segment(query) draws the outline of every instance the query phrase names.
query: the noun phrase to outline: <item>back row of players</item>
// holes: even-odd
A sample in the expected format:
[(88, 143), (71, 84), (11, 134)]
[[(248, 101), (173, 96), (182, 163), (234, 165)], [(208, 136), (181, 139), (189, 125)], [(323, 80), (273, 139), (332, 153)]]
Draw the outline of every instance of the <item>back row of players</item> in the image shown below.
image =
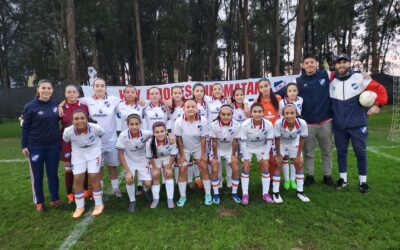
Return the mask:
[[(137, 176), (140, 185), (144, 185), (144, 194), (151, 202), (150, 208), (157, 208), (160, 197), (160, 180), (164, 180), (167, 196), (167, 208), (174, 208), (174, 177), (178, 185), (180, 197), (176, 206), (183, 207), (187, 201), (186, 188), (195, 175), (197, 185), (205, 190), (204, 204), (208, 205), (220, 203), (219, 190), (222, 184), (222, 162), (225, 161), (227, 177), (227, 186), (232, 188), (231, 196), (234, 202), (245, 205), (249, 204), (249, 178), (251, 157), (255, 155), (260, 169), (262, 182), (262, 199), (268, 203), (283, 203), (282, 197), (279, 192), (281, 167), (285, 177), (284, 188), (297, 189), (297, 197), (305, 203), (310, 200), (303, 192), (302, 150), (305, 138), (308, 134), (306, 122), (300, 118), (302, 103), (302, 98), (297, 96), (298, 90), (296, 83), (291, 83), (286, 86), (286, 95), (283, 99), (273, 93), (270, 82), (266, 79), (260, 79), (259, 84), (260, 97), (251, 105), (246, 100), (243, 89), (235, 89), (231, 99), (224, 98), (222, 85), (217, 83), (212, 86), (212, 96), (206, 96), (204, 86), (198, 83), (193, 86), (193, 98), (185, 99), (181, 87), (173, 87), (171, 100), (162, 101), (160, 89), (154, 87), (149, 90), (149, 100), (144, 101), (139, 99), (137, 91), (132, 85), (124, 88), (124, 100), (106, 94), (106, 81), (100, 78), (94, 82), (94, 96), (79, 98), (78, 89), (74, 86), (67, 86), (65, 91), (66, 101), (60, 104), (63, 129), (63, 144), (61, 157), (65, 164), (67, 192), (70, 200), (75, 200), (77, 207), (72, 217), (78, 218), (84, 213), (85, 187), (85, 172), (89, 174), (95, 202), (95, 215), (101, 214), (104, 208), (102, 201), (102, 166), (107, 165), (114, 193), (118, 197), (122, 196), (119, 187), (117, 166), (121, 163), (125, 171), (126, 187), (130, 202), (128, 209), (131, 213), (136, 210), (134, 177)], [(122, 131), (117, 138), (117, 117), (122, 120)], [(242, 198), (237, 192), (241, 180)], [(238, 157), (241, 157), (243, 165), (240, 172)], [(272, 178), (272, 196), (269, 191)], [(72, 177), (74, 184), (74, 195), (72, 191)], [(289, 172), (288, 160), (291, 161)], [(93, 119), (97, 124), (88, 121)]]

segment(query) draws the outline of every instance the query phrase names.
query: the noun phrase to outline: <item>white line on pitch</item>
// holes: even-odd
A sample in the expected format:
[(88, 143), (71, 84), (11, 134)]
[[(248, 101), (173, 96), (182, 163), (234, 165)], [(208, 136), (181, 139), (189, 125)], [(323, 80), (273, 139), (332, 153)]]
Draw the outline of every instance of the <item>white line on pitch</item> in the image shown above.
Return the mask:
[(400, 162), (400, 158), (393, 155), (392, 155), (385, 153), (378, 149), (374, 148), (375, 149), (368, 149), (368, 151), (373, 153), (377, 155), (377, 157), (384, 157), (389, 159), (392, 160), (399, 162)]
[[(81, 220), (75, 227), (64, 241), (62, 245), (60, 246), (59, 250), (69, 249), (73, 246), (74, 246), (81, 236), (86, 230), (89, 225), (93, 222), (94, 218), (91, 214), (93, 210), (93, 208), (92, 208), (87, 212), (86, 212), (84, 216)], [(110, 191), (106, 193), (105, 194), (103, 198), (103, 203), (107, 202), (112, 193), (112, 187), (110, 187)], [(119, 178), (120, 182), (124, 176), (122, 171)]]

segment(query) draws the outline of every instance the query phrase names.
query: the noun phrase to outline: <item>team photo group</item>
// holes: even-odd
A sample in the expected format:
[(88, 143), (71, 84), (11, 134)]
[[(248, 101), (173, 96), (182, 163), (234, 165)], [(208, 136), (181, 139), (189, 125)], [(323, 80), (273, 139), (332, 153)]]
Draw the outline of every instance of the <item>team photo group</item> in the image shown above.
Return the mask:
[[(79, 87), (72, 85), (65, 86), (65, 100), (59, 103), (52, 99), (54, 88), (50, 81), (42, 80), (38, 83), (36, 97), (24, 107), (22, 119), (22, 154), (29, 159), (34, 203), (38, 212), (45, 212), (43, 184), (44, 171), (46, 170), (51, 207), (58, 207), (62, 205), (59, 189), (58, 165), (60, 160), (64, 163), (65, 185), (68, 202), (77, 204), (71, 217), (80, 218), (85, 212), (85, 200), (95, 201), (92, 215), (97, 216), (103, 213), (103, 175), (107, 168), (113, 192), (116, 197), (123, 197), (120, 188), (120, 169), (122, 167), (129, 203), (127, 207), (129, 212), (136, 212), (136, 195), (143, 195), (149, 202), (149, 207), (155, 210), (160, 204), (160, 191), (165, 189), (167, 208), (184, 207), (187, 202), (195, 202), (187, 195), (186, 188), (198, 188), (204, 190), (204, 205), (220, 205), (220, 190), (225, 182), (232, 200), (237, 204), (248, 205), (253, 198), (276, 204), (284, 202), (279, 189), (292, 189), (300, 202), (310, 202), (312, 197), (307, 196), (304, 187), (314, 184), (314, 152), (318, 147), (321, 153), (322, 181), (331, 188), (344, 189), (348, 185), (347, 158), (350, 140), (356, 157), (359, 180), (359, 190), (363, 193), (369, 192), (367, 181), (367, 154), (368, 116), (377, 114), (388, 99), (386, 88), (368, 75), (351, 71), (351, 58), (343, 53), (334, 59), (334, 71), (320, 70), (316, 56), (306, 55), (302, 60), (302, 73), (292, 82), (288, 82), (282, 90), (274, 93), (272, 83), (266, 78), (261, 78), (258, 83), (258, 97), (250, 101), (242, 88), (235, 88), (229, 97), (224, 95), (223, 86), (219, 83), (213, 83), (211, 96), (206, 95), (205, 86), (199, 82), (193, 85), (192, 96), (187, 97), (180, 86), (171, 87), (171, 99), (163, 99), (159, 88), (151, 87), (148, 91), (148, 101), (142, 97), (134, 86), (125, 86), (123, 100), (115, 96), (107, 95), (107, 82), (99, 77), (93, 82), (93, 96), (79, 97)], [(249, 197), (249, 187), (251, 168), (258, 168), (261, 175), (260, 197)], [(335, 146), (339, 176), (335, 182), (332, 175), (332, 151)], [(121, 132), (117, 134), (117, 119), (121, 120)], [(177, 187), (179, 197), (173, 196)]]

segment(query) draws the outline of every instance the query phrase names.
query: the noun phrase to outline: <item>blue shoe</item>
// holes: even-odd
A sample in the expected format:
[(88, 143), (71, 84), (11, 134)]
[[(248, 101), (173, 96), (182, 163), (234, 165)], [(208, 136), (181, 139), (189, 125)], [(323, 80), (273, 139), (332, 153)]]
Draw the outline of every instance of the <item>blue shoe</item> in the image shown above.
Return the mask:
[(237, 193), (232, 193), (231, 196), (234, 202), (239, 204), (240, 202), (241, 204), (241, 199)]
[(180, 197), (180, 198), (177, 203), (178, 208), (179, 207), (183, 207), (185, 204), (187, 200), (186, 197)]
[(213, 203), (218, 205), (219, 203), (220, 205), (220, 201), (219, 194), (214, 194), (213, 197)]
[(212, 198), (210, 194), (206, 194), (205, 197), (205, 201), (204, 199), (205, 205), (212, 205), (213, 201), (212, 202)]

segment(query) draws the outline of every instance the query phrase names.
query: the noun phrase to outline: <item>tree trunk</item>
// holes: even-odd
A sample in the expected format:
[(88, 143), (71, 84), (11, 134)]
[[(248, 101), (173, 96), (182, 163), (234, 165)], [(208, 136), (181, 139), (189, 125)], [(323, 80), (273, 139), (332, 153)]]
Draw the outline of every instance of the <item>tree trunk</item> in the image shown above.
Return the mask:
[(243, 0), (245, 1), (240, 1), (241, 14), (243, 23), (243, 40), (244, 60), (244, 77), (246, 78), (250, 78), (250, 53), (248, 29), (249, 29), (248, 16), (248, 0)]
[(305, 0), (299, 0), (299, 1), (296, 12), (297, 12), (297, 16), (296, 27), (294, 42), (294, 53), (293, 70), (293, 74), (299, 74), (301, 70), (301, 64), (300, 66), (302, 55), (302, 49), (304, 32), (304, 28), (305, 4)]
[(143, 56), (143, 52), (141, 34), (140, 20), (139, 9), (139, 0), (133, 0), (134, 6), (134, 12), (136, 32), (136, 36), (137, 48), (138, 55), (139, 73), (139, 77), (140, 85), (144, 86), (145, 82), (144, 65)]
[(218, 13), (220, 4), (220, 0), (214, 0), (214, 4), (212, 6), (212, 10), (209, 26), (210, 32), (208, 42), (208, 71), (207, 76), (208, 74), (208, 80), (212, 80), (213, 79), (214, 59), (215, 59), (216, 33), (218, 17)]
[(76, 36), (75, 13), (75, 11), (74, 0), (66, 0), (66, 21), (68, 41), (68, 49), (69, 53), (68, 66), (68, 83), (72, 84), (76, 84), (79, 82), (78, 75), (78, 59), (77, 55)]
[(373, 0), (372, 3), (372, 8), (371, 12), (372, 14), (371, 23), (372, 21), (371, 27), (372, 25), (371, 33), (372, 37), (371, 38), (372, 56), (371, 71), (372, 74), (377, 74), (379, 71), (379, 55), (377, 45), (378, 47), (378, 7), (379, 3), (378, 0)]
[(274, 45), (275, 45), (273, 56), (273, 63), (272, 76), (276, 76), (280, 75), (280, 58), (281, 38), (280, 19), (280, 1), (278, 0), (274, 0), (275, 13), (274, 20), (274, 27), (275, 41)]

